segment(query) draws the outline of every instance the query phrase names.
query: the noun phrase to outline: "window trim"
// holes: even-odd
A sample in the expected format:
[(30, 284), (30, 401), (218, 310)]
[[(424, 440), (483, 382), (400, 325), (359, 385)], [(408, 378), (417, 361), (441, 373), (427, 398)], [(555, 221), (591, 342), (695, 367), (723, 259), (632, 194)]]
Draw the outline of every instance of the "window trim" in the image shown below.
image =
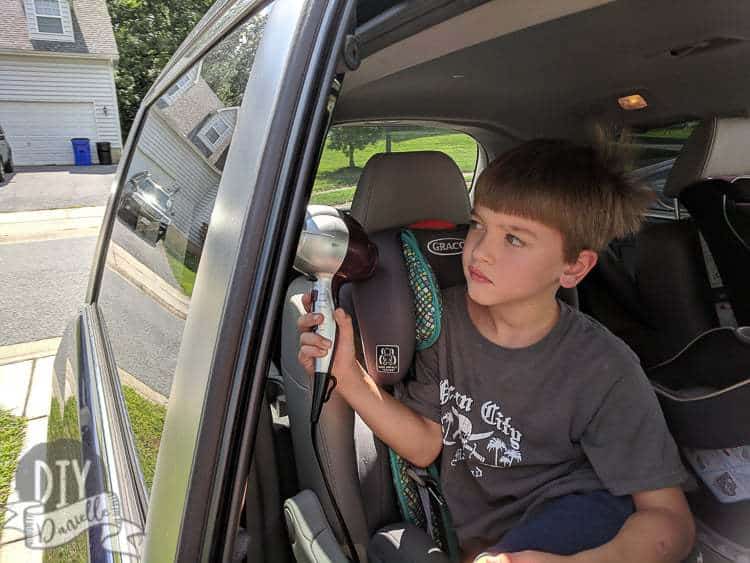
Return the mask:
[[(27, 18), (29, 29), (29, 35), (32, 40), (42, 40), (64, 42), (75, 42), (72, 26), (72, 17), (69, 3), (65, 0), (51, 0), (57, 3), (59, 15), (41, 14), (37, 13), (36, 0), (26, 0), (27, 14)], [(38, 17), (60, 19), (61, 32), (56, 32), (40, 31)]]
[[(223, 108), (211, 116), (197, 134), (197, 136), (206, 146), (210, 150), (212, 155), (225, 144), (227, 138), (231, 137), (234, 128), (233, 124), (227, 122), (221, 114), (232, 108)], [(219, 135), (215, 141), (211, 141), (208, 137), (208, 133), (218, 121), (226, 127), (224, 131), (220, 133), (213, 129)]]
[[(164, 92), (160, 99), (168, 105), (172, 105), (182, 94), (196, 83), (201, 76), (202, 61), (200, 61), (194, 65), (186, 72), (180, 75)], [(177, 85), (177, 89), (170, 94), (170, 90)]]

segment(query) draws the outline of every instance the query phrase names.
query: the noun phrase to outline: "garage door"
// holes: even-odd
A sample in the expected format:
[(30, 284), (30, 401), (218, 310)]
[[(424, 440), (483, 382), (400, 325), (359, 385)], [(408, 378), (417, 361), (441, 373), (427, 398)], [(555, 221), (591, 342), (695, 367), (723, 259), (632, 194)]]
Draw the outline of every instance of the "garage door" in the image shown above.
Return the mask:
[[(96, 128), (94, 118), (94, 107), (92, 103), (28, 102), (12, 102), (0, 101), (0, 123), (4, 128), (12, 148), (15, 165), (73, 164), (74, 160), (70, 139), (76, 137), (87, 137), (96, 142)], [(92, 150), (92, 157), (95, 161), (95, 150)]]

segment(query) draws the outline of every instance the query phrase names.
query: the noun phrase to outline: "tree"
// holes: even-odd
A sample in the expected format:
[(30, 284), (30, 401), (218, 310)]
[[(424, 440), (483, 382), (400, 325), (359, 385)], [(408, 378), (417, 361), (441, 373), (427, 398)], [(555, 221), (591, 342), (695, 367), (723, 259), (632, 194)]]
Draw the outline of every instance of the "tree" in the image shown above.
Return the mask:
[(382, 138), (383, 132), (381, 127), (359, 126), (341, 126), (330, 129), (329, 137), (329, 148), (340, 151), (347, 155), (349, 160), (349, 168), (355, 168), (354, 155), (354, 150), (360, 150)]
[(115, 78), (122, 131), (124, 136), (128, 134), (134, 118), (145, 94), (177, 48), (215, 0), (106, 0), (112, 22), (119, 53), (119, 60), (115, 73)]
[(240, 106), (258, 46), (268, 17), (267, 13), (258, 15), (249, 19), (207, 53), (203, 61), (202, 76), (226, 107)]

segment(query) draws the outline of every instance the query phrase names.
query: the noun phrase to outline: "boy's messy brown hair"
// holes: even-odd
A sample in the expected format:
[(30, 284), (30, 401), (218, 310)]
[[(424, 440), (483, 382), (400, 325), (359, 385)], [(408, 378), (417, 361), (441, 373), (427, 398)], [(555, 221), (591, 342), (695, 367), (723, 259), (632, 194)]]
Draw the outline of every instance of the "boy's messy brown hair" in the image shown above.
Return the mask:
[(541, 139), (524, 143), (499, 156), (481, 173), (476, 186), (475, 202), (494, 211), (535, 220), (562, 232), (564, 260), (572, 264), (583, 249), (601, 251), (611, 240), (636, 232), (640, 226), (642, 214), (654, 197), (653, 191), (628, 181), (613, 155), (608, 156), (591, 146), (578, 145), (565, 140)]

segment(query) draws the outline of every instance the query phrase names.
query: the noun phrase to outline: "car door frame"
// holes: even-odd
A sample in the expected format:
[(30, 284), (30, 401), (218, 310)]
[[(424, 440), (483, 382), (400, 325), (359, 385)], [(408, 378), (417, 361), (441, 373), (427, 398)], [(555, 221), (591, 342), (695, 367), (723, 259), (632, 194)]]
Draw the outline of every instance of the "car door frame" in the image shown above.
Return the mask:
[[(306, 209), (312, 190), (313, 182), (345, 70), (351, 70), (345, 65), (358, 63), (357, 46), (352, 44), (356, 18), (354, 2), (330, 2), (317, 30), (307, 25), (305, 42), (310, 50), (308, 61), (304, 50), (298, 51), (291, 75), (300, 77), (290, 84), (285, 104), (294, 114), (288, 136), (281, 128), (277, 131), (279, 147), (285, 145), (286, 153), (279, 161), (279, 178), (271, 206), (271, 219), (267, 227), (266, 250), (261, 253), (266, 264), (257, 271), (267, 273), (266, 304), (255, 319), (247, 318), (248, 324), (253, 323), (260, 338), (255, 349), (256, 362), (247, 364), (248, 383), (253, 382), (249, 394), (239, 390), (236, 397), (249, 397), (245, 416), (237, 417), (235, 445), (228, 449), (234, 453), (236, 469), (214, 498), (228, 499), (225, 526), (217, 525), (218, 535), (224, 537), (223, 555), (226, 562), (230, 561), (234, 537), (232, 532), (237, 529), (244, 498), (248, 491), (247, 475), (249, 471), (266, 380), (270, 367), (270, 352), (277, 330), (285, 291)], [(253, 344), (247, 338), (244, 349), (250, 353)], [(345, 48), (349, 51), (350, 63), (343, 62)]]
[[(279, 0), (271, 11), (250, 75), (209, 228), (184, 330), (148, 508), (144, 554), (145, 560), (209, 561), (232, 558), (233, 534), (238, 520), (240, 495), (251, 458), (268, 355), (270, 333), (263, 328), (271, 326), (281, 300), (278, 279), (287, 269), (273, 266), (289, 264), (309, 193), (300, 190), (301, 177), (310, 176), (324, 136), (328, 87), (335, 71), (335, 59), (343, 41), (342, 24), (353, 5), (342, 0), (314, 2)], [(170, 84), (262, 3), (249, 3), (210, 42), (189, 58), (171, 64), (143, 102), (129, 139), (106, 212), (87, 300), (95, 307), (119, 194), (147, 109)], [(106, 337), (99, 328), (92, 331), (101, 335), (100, 356), (107, 357)], [(300, 148), (307, 150), (300, 167)], [(91, 371), (98, 368), (88, 361)], [(228, 528), (219, 524), (232, 521)]]

